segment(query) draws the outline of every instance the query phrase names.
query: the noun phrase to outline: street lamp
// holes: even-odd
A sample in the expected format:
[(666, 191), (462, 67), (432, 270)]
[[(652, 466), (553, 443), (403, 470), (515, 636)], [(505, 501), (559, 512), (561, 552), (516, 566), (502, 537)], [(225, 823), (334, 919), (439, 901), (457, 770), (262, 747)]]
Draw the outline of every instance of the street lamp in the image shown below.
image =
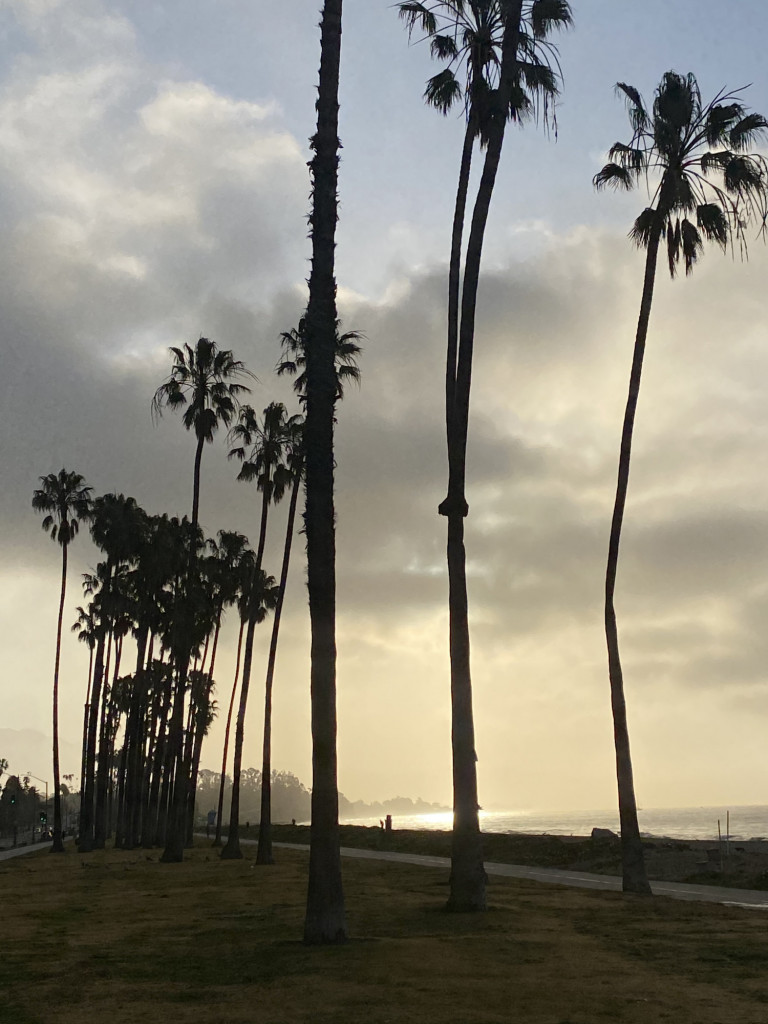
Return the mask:
[[(28, 772), (25, 773), (25, 777), (31, 778), (43, 783), (45, 786), (45, 803), (46, 823), (47, 825), (48, 803), (48, 785), (47, 781), (39, 778)], [(34, 825), (33, 827), (33, 843), (34, 841)], [(41, 839), (42, 837), (42, 829), (41, 831)]]

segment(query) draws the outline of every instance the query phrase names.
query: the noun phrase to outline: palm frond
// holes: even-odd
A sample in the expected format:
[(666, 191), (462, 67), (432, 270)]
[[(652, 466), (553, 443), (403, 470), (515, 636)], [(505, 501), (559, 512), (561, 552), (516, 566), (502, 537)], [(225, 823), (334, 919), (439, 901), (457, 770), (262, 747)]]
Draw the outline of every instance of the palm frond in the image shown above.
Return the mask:
[(697, 206), (697, 224), (707, 239), (714, 241), (725, 250), (727, 246), (729, 231), (728, 220), (720, 205), (713, 203), (708, 203)]
[(429, 79), (425, 88), (424, 97), (427, 103), (446, 115), (454, 105), (461, 99), (462, 89), (459, 81), (450, 69), (446, 68)]
[(648, 161), (648, 157), (647, 153), (644, 149), (617, 142), (613, 144), (608, 154), (611, 161), (618, 164), (636, 177), (645, 169)]
[(740, 153), (751, 147), (768, 129), (768, 122), (761, 114), (751, 113), (741, 118), (731, 129), (728, 136), (730, 148), (735, 152)]
[(614, 162), (608, 162), (593, 178), (593, 184), (596, 189), (600, 190), (609, 186), (617, 190), (623, 189), (629, 191), (634, 187), (636, 175), (626, 168)]
[(434, 34), (437, 30), (437, 21), (434, 13), (422, 3), (411, 0), (411, 2), (403, 2), (398, 5), (399, 17), (405, 21), (408, 28), (409, 39), (413, 31), (417, 25), (428, 36)]
[(733, 153), (729, 150), (706, 151), (701, 157), (699, 163), (702, 173), (705, 175), (709, 174), (713, 169), (721, 169), (725, 167), (733, 157)]
[(730, 142), (730, 133), (744, 117), (744, 106), (739, 103), (733, 102), (726, 104), (717, 104), (709, 108), (705, 129), (706, 141), (711, 146)]
[(654, 230), (660, 230), (662, 219), (656, 210), (652, 207), (648, 207), (641, 213), (635, 221), (632, 228), (629, 233), (629, 237), (638, 248), (646, 248), (653, 234)]
[(680, 228), (682, 254), (683, 254), (686, 276), (691, 274), (695, 263), (703, 252), (703, 241), (700, 233), (696, 226), (686, 218), (682, 220)]
[(647, 130), (649, 123), (649, 118), (639, 91), (634, 87), (622, 82), (618, 82), (615, 87), (618, 94), (623, 96), (625, 100), (630, 121), (634, 131), (636, 134)]
[(764, 192), (766, 187), (766, 177), (763, 168), (751, 157), (739, 155), (732, 158), (724, 169), (724, 183), (727, 191), (742, 196), (746, 196), (753, 193)]
[(567, 0), (535, 0), (531, 6), (530, 15), (531, 27), (535, 38), (545, 38), (555, 29), (560, 30), (569, 27), (573, 24), (572, 10)]
[(430, 51), (432, 58), (440, 60), (453, 60), (457, 57), (459, 53), (455, 38), (451, 35), (445, 34), (437, 34), (432, 37), (430, 44)]

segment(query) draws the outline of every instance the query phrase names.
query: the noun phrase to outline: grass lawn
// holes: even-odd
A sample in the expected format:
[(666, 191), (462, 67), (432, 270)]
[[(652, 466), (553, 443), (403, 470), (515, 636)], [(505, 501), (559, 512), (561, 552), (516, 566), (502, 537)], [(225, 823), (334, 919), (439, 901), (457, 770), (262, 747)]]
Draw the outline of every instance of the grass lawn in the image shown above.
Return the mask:
[(489, 892), (491, 909), (485, 915), (448, 915), (442, 908), (447, 896), (446, 871), (393, 864), (347, 861), (343, 862), (351, 942), (344, 947), (306, 948), (301, 942), (308, 855), (279, 849), (276, 867), (255, 867), (253, 846), (243, 861), (223, 862), (205, 845), (198, 845), (181, 865), (161, 865), (158, 852), (40, 853), (0, 863), (0, 1024), (102, 1024), (299, 1024), (383, 1024), (396, 1021), (423, 1024), (616, 1024), (766, 1024), (768, 1020), (768, 917), (762, 912), (660, 899), (648, 900), (493, 878)]

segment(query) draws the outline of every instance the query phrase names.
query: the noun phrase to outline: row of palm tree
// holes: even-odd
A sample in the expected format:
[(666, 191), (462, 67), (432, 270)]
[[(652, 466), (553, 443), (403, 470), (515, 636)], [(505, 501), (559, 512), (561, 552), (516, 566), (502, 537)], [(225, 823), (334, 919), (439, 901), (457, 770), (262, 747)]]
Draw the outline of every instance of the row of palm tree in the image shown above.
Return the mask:
[[(481, 910), (487, 902), (479, 825), (464, 532), (467, 514), (466, 459), (480, 269), (491, 204), (509, 121), (539, 120), (550, 127), (562, 79), (552, 33), (572, 24), (568, 0), (411, 0), (397, 4), (411, 34), (418, 27), (443, 67), (427, 82), (426, 101), (444, 114), (463, 103), (464, 127), (452, 231), (448, 282), (445, 414), (448, 472), (447, 494), (437, 511), (447, 518), (454, 806), (450, 910)], [(605, 614), (626, 891), (649, 893), (638, 829), (614, 602), (620, 536), (627, 493), (633, 429), (660, 244), (666, 239), (670, 273), (674, 274), (681, 258), (690, 273), (707, 240), (744, 247), (748, 223), (765, 220), (768, 209), (768, 175), (764, 159), (749, 153), (768, 123), (745, 108), (739, 93), (722, 93), (704, 105), (694, 76), (666, 73), (649, 111), (635, 88), (618, 85), (627, 102), (634, 136), (628, 144), (615, 144), (594, 185), (627, 188), (658, 175), (649, 206), (635, 222), (630, 238), (646, 250), (645, 277), (624, 423), (606, 577)], [(305, 474), (305, 512), (310, 620), (313, 763), (311, 851), (304, 935), (306, 942), (340, 942), (347, 937), (339, 855), (336, 745), (334, 447), (335, 406), (342, 394), (335, 272), (339, 145), (338, 110), (343, 0), (323, 0), (316, 134), (312, 137), (310, 230), (312, 257), (307, 311), (298, 331), (285, 335), (284, 371), (298, 372), (305, 419), (301, 442), (292, 455)], [(281, 597), (263, 573), (262, 560), (269, 505), (290, 490), (291, 508), (281, 581), (286, 578), (299, 483), (281, 460), (292, 427), (272, 405), (261, 419), (239, 407), (244, 366), (203, 338), (196, 348), (174, 349), (175, 367), (156, 395), (154, 408), (184, 409), (184, 425), (196, 435), (192, 519), (179, 524), (185, 539), (167, 600), (172, 613), (159, 642), (166, 659), (155, 695), (158, 716), (168, 723), (163, 790), (167, 813), (164, 860), (179, 860), (183, 854), (197, 741), (210, 715), (211, 674), (204, 671), (208, 638), (215, 652), (221, 611), (206, 618), (194, 590), (202, 559), (198, 520), (202, 450), (221, 424), (234, 429), (241, 479), (255, 479), (262, 496), (259, 542), (250, 564), (251, 591), (242, 601), (238, 663), (242, 676), (235, 740), (236, 779), (242, 756), (242, 724), (250, 685), (254, 628), (270, 601), (251, 598), (257, 587), (275, 593), (275, 617), (265, 693), (265, 717), (262, 864), (271, 861), (268, 824), (271, 694)], [(114, 649), (113, 705), (100, 698), (105, 654), (95, 650), (85, 753), (86, 804), (94, 806), (94, 837), (99, 836), (104, 779), (92, 781), (97, 731), (108, 749), (123, 707), (131, 724), (141, 717), (141, 701), (135, 679), (155, 666), (144, 646), (154, 627), (137, 636), (137, 670), (121, 698), (117, 673), (122, 647), (116, 599), (123, 561), (117, 548), (96, 573)], [(64, 551), (61, 609), (66, 581), (66, 548), (72, 533), (74, 497), (64, 512), (48, 512)], [(124, 792), (135, 795), (138, 779), (129, 780), (142, 745), (126, 723)], [(225, 856), (239, 856), (236, 782)], [(478, 148), (482, 163), (464, 247), (472, 164)], [(82, 478), (61, 472), (71, 492), (89, 500)], [(54, 688), (54, 733), (56, 728), (60, 624)], [(347, 338), (354, 378), (357, 335)], [(57, 507), (41, 497), (36, 506), (43, 512)]]
[[(240, 619), (237, 665), (226, 732), (222, 785), (244, 636), (245, 650), (235, 737), (234, 775), (228, 836), (222, 857), (239, 857), (239, 786), (255, 627), (276, 607), (267, 670), (263, 763), (264, 779), (258, 862), (272, 863), (270, 790), (271, 768), (271, 705), (279, 627), (304, 464), (302, 416), (289, 416), (281, 403), (271, 403), (259, 417), (249, 405), (239, 405), (238, 389), (227, 393), (228, 377), (247, 374), (244, 366), (204, 337), (194, 347), (174, 348), (172, 373), (155, 395), (152, 412), (159, 413), (165, 404), (185, 412), (184, 425), (196, 435), (192, 510), (199, 510), (201, 454), (205, 440), (211, 441), (220, 423), (229, 426), (230, 457), (240, 461), (239, 480), (254, 481), (261, 495), (259, 541), (254, 553), (243, 534), (219, 531), (218, 541), (204, 539), (199, 523), (146, 514), (133, 499), (111, 493), (92, 500), (80, 477), (65, 472), (44, 482), (52, 493), (64, 482), (70, 490), (56, 496), (57, 506), (67, 506), (63, 527), (53, 522), (59, 540), (70, 538), (84, 519), (105, 558), (84, 580), (88, 606), (79, 608), (74, 629), (90, 649), (83, 745), (80, 850), (103, 847), (114, 823), (116, 843), (121, 846), (164, 844), (163, 860), (178, 861), (191, 838), (197, 775), (203, 739), (214, 716), (214, 668), (224, 608), (237, 603)], [(288, 492), (291, 496), (279, 587), (262, 569), (269, 511)], [(283, 357), (276, 370), (293, 375), (300, 403), (305, 404), (304, 340), (306, 319), (282, 336)], [(345, 382), (359, 380), (357, 332), (340, 335), (335, 324), (335, 390), (340, 398)], [(131, 634), (136, 644), (136, 671), (121, 676), (124, 638)], [(221, 843), (221, 798), (216, 842)], [(35, 507), (42, 510), (42, 500), (36, 492)], [(188, 414), (194, 402), (199, 415)]]

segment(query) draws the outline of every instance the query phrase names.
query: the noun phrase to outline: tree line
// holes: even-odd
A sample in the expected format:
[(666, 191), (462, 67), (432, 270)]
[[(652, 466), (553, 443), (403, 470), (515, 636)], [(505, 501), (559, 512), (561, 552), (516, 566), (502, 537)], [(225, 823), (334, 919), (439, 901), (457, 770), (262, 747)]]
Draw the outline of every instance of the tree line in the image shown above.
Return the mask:
[[(108, 750), (122, 715), (125, 733), (114, 788), (122, 844), (136, 843), (145, 824), (164, 848), (163, 860), (178, 861), (189, 836), (196, 749), (212, 712), (213, 664), (221, 610), (228, 601), (238, 606), (243, 674), (235, 733), (235, 765), (227, 855), (237, 856), (243, 715), (248, 696), (255, 626), (274, 610), (275, 642), (284, 585), (267, 576), (261, 565), (268, 507), (289, 489), (293, 499), (303, 478), (311, 648), (310, 680), (313, 761), (310, 862), (304, 937), (307, 942), (343, 942), (347, 933), (339, 856), (336, 746), (334, 428), (345, 373), (356, 377), (357, 336), (351, 337), (350, 360), (341, 359), (335, 273), (339, 151), (338, 98), (341, 64), (342, 0), (323, 0), (316, 134), (312, 137), (310, 234), (312, 249), (306, 314), (297, 330), (283, 337), (294, 373), (301, 369), (303, 424), (292, 467), (267, 453), (282, 446), (290, 416), (271, 406), (260, 420), (240, 405), (245, 369), (230, 353), (201, 338), (196, 348), (174, 349), (174, 370), (156, 394), (155, 409), (183, 409), (185, 425), (197, 436), (191, 519), (149, 521), (146, 564), (137, 548), (129, 557), (104, 527), (105, 497), (99, 507), (81, 477), (65, 472), (43, 480), (33, 502), (63, 551), (59, 638), (65, 594), (67, 547), (83, 519), (106, 556), (93, 584), (98, 604), (93, 677), (86, 714), (81, 844), (101, 843), (109, 785)], [(411, 37), (426, 41), (440, 68), (426, 83), (425, 101), (444, 115), (459, 106), (463, 122), (446, 295), (445, 426), (448, 467), (446, 494), (437, 511), (447, 522), (454, 818), (449, 909), (484, 910), (486, 899), (477, 785), (465, 540), (467, 439), (482, 252), (507, 129), (510, 122), (553, 125), (562, 79), (554, 33), (571, 27), (572, 14), (568, 0), (414, 0), (396, 5)], [(666, 250), (669, 272), (692, 271), (707, 241), (744, 250), (750, 223), (766, 225), (768, 178), (764, 159), (753, 151), (768, 123), (745, 106), (741, 92), (723, 92), (704, 103), (695, 76), (671, 71), (664, 75), (649, 106), (630, 84), (617, 85), (629, 113), (631, 140), (611, 146), (608, 163), (594, 178), (596, 188), (628, 189), (647, 181), (650, 199), (630, 230), (631, 241), (647, 253), (621, 446), (605, 578), (605, 624), (614, 730), (625, 892), (650, 893), (639, 835), (614, 598), (637, 401), (660, 248)], [(257, 551), (234, 553), (235, 540), (218, 537), (218, 550), (247, 561), (234, 595), (216, 581), (217, 556), (197, 525), (202, 452), (220, 425), (228, 426), (244, 479), (256, 479), (262, 494), (262, 516)], [(262, 822), (269, 822), (269, 729), (272, 674), (266, 683)], [(131, 676), (118, 676), (123, 635), (134, 629), (139, 653)], [(54, 774), (58, 785), (57, 714), (59, 642), (54, 675)], [(143, 579), (136, 595), (153, 592), (151, 607), (131, 603), (131, 580)], [(106, 504), (124, 510), (129, 499), (114, 494)], [(267, 834), (258, 854), (262, 864), (271, 858)], [(469, 194), (474, 161), (481, 163), (473, 196)], [(204, 385), (199, 381), (200, 366), (212, 367)]]

